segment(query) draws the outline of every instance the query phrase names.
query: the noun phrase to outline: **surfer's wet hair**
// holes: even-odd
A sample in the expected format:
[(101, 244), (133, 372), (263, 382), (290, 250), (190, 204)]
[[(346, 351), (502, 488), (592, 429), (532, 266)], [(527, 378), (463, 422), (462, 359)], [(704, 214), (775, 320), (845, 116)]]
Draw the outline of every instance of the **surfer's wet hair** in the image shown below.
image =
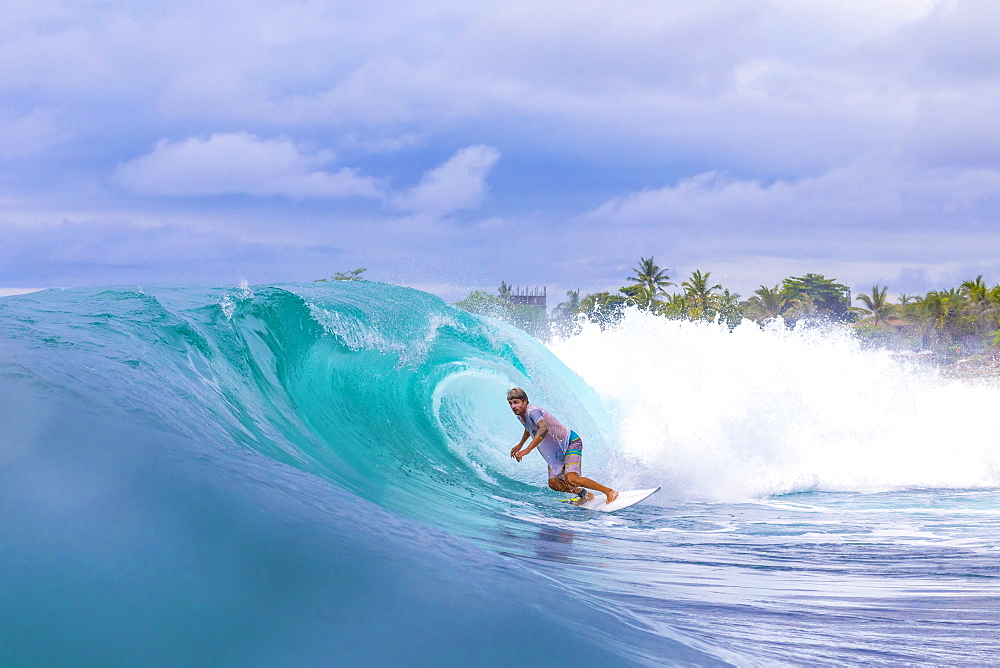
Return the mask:
[(511, 389), (507, 393), (507, 400), (509, 401), (513, 399), (520, 399), (526, 403), (528, 402), (528, 398), (524, 390), (520, 388), (516, 387)]

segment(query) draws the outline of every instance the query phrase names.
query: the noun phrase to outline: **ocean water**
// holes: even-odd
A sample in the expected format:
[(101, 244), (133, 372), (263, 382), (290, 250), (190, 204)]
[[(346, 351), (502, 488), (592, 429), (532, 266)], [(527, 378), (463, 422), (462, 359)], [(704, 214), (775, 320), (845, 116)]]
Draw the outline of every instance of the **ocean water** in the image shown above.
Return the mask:
[[(992, 381), (953, 380), (885, 353), (864, 350), (842, 331), (679, 323), (631, 312), (614, 331), (591, 328), (547, 347), (515, 329), (462, 312), (426, 293), (394, 286), (362, 283), (53, 290), (0, 299), (0, 662), (7, 664), (211, 663), (269, 665), (536, 665), (585, 661), (605, 665), (698, 665), (989, 664), (1000, 654), (1000, 388)], [(664, 487), (645, 503), (609, 516), (567, 507), (545, 485), (544, 462), (533, 454), (518, 465), (507, 455), (522, 431), (506, 405), (505, 391), (516, 384), (584, 437), (584, 473), (619, 488)]]

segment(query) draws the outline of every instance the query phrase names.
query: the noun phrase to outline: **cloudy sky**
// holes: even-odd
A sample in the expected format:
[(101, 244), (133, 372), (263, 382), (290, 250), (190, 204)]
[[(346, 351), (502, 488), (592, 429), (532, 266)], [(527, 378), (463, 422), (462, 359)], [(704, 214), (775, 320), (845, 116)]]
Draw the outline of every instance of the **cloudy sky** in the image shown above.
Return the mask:
[(866, 292), (873, 283), (889, 284), (891, 294), (949, 287), (982, 273), (991, 286), (1000, 278), (1000, 2), (992, 0), (546, 0), (491, 2), (180, 0), (171, 3), (109, 0), (5, 0), (0, 33), (0, 288), (115, 284), (272, 282), (310, 280), (364, 265), (369, 278), (419, 287), (452, 299), (506, 282), (548, 286), (550, 291), (617, 289), (641, 256), (651, 256), (679, 282), (697, 268), (743, 295), (792, 275), (817, 271)]

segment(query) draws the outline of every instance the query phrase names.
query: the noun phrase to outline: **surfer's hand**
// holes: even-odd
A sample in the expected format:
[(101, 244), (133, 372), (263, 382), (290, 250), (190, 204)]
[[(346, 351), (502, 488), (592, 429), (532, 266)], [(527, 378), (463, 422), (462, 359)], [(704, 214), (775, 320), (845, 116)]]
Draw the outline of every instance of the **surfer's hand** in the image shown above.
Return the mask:
[(512, 458), (516, 458), (516, 455), (520, 448), (520, 445), (516, 445), (510, 450), (510, 455)]

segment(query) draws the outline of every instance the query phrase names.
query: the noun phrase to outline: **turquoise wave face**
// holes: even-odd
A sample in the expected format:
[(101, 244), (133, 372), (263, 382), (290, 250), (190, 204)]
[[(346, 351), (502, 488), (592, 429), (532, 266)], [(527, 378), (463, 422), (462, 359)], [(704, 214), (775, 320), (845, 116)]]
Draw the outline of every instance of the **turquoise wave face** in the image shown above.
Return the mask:
[(477, 318), (416, 290), (369, 283), (334, 283), (229, 289), (179, 288), (47, 291), (0, 301), (0, 418), (7, 427), (0, 498), (0, 565), (9, 576), (0, 591), (7, 635), (0, 659), (13, 662), (178, 660), (396, 662), (417, 656), (426, 661), (533, 662), (563, 657), (567, 643), (599, 659), (618, 660), (650, 652), (704, 658), (702, 652), (622, 618), (610, 619), (586, 597), (503, 556), (526, 537), (546, 549), (553, 536), (522, 516), (540, 519), (565, 511), (558, 503), (531, 504), (546, 497), (543, 466), (516, 465), (507, 454), (522, 431), (506, 404), (505, 391), (516, 384), (558, 411), (578, 416), (577, 429), (600, 443), (601, 408), (584, 384), (538, 343), (516, 330)]
[[(482, 320), (419, 291), (368, 283), (345, 283), (319, 287), (263, 288), (221, 304), (231, 330), (214, 337), (225, 365), (214, 370), (213, 379), (223, 379), (225, 401), (238, 421), (230, 435), (248, 448), (327, 479), (394, 512), (447, 524), (460, 532), (497, 512), (495, 498), (537, 491), (545, 471), (513, 466), (507, 452), (520, 436), (520, 427), (506, 405), (505, 393), (511, 386), (523, 386), (537, 398), (581, 418), (580, 432), (601, 434), (594, 422), (602, 418), (600, 405), (585, 384), (535, 341), (516, 329)], [(264, 422), (270, 431), (251, 438)]]
[(576, 416), (575, 428), (599, 448), (604, 416), (591, 390), (536, 341), (516, 329), (483, 320), (416, 290), (365, 282), (246, 288), (241, 290), (165, 288), (148, 293), (125, 290), (54, 290), (5, 302), (7, 339), (20, 347), (19, 358), (67, 392), (78, 392), (109, 409), (139, 412), (150, 422), (224, 449), (240, 447), (323, 478), (394, 511), (414, 515), (443, 512), (459, 497), (471, 497), (462, 506), (481, 504), (486, 495), (534, 490), (545, 473), (514, 466), (507, 455), (521, 430), (505, 401), (506, 390), (517, 384), (554, 410)]

